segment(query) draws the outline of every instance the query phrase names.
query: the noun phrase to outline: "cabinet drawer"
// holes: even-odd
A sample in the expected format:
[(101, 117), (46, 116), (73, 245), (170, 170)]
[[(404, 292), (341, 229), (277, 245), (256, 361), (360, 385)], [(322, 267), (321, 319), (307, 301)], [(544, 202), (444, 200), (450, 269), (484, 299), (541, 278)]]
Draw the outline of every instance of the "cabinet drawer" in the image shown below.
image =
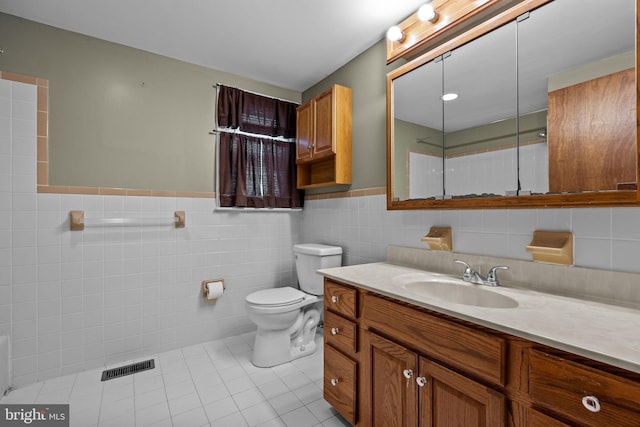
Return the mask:
[(548, 416), (529, 407), (527, 417), (527, 427), (570, 427), (569, 425)]
[(535, 403), (561, 415), (590, 426), (638, 426), (640, 422), (640, 384), (621, 377), (537, 350), (533, 348), (530, 353), (529, 393)]
[(414, 309), (410, 307), (368, 294), (364, 296), (362, 304), (362, 325), (380, 332), (407, 346), (457, 369), (496, 384), (505, 385), (507, 340), (503, 338), (470, 328)]
[(325, 309), (338, 313), (351, 319), (356, 319), (356, 309), (357, 293), (356, 289), (344, 286), (325, 278), (324, 301), (324, 305)]
[(353, 425), (356, 423), (356, 392), (357, 370), (357, 363), (330, 346), (325, 346), (324, 353), (324, 398), (330, 404), (348, 421)]
[(324, 335), (325, 343), (330, 344), (348, 353), (357, 353), (356, 340), (357, 327), (355, 323), (331, 312), (327, 311), (324, 317)]

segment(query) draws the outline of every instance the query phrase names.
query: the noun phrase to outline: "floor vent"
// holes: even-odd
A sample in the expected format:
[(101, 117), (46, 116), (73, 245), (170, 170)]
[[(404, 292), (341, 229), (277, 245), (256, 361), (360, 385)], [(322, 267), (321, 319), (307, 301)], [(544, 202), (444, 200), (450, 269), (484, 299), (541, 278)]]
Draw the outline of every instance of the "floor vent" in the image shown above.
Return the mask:
[(147, 370), (152, 369), (155, 367), (153, 358), (149, 360), (132, 364), (103, 371), (101, 381), (104, 381), (128, 375)]

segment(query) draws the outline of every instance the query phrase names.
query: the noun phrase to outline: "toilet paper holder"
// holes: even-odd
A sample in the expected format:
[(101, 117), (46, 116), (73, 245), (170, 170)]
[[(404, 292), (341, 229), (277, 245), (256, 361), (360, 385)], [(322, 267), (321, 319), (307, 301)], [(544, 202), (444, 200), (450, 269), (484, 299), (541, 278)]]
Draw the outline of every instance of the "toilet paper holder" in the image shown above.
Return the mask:
[(207, 285), (211, 283), (219, 282), (222, 284), (223, 290), (226, 290), (226, 287), (224, 283), (224, 279), (222, 278), (218, 278), (220, 279), (203, 280), (201, 286), (201, 291), (202, 297), (204, 301), (210, 304), (214, 304), (217, 300), (218, 299), (209, 299), (207, 293)]

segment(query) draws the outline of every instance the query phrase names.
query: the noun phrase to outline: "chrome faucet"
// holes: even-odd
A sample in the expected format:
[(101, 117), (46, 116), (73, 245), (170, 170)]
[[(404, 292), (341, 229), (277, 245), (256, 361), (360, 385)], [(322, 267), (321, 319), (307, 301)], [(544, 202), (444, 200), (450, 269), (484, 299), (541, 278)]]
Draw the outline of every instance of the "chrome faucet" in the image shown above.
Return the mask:
[(464, 261), (455, 258), (454, 262), (464, 265), (465, 269), (463, 275), (463, 281), (478, 284), (484, 284), (485, 281), (479, 273), (472, 268)]
[(463, 280), (466, 282), (482, 285), (490, 286), (494, 287), (499, 286), (499, 282), (497, 276), (497, 270), (507, 270), (510, 268), (506, 266), (496, 266), (490, 269), (488, 274), (486, 278), (483, 278), (482, 275), (475, 270), (468, 264), (464, 261), (456, 259), (454, 262), (464, 265), (465, 269), (463, 275)]

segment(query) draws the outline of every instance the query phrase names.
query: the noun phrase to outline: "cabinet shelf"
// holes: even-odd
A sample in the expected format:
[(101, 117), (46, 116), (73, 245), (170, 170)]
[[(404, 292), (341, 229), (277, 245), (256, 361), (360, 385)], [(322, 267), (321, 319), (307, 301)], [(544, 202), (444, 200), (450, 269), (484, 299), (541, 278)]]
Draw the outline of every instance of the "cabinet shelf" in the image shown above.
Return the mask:
[(300, 189), (306, 189), (319, 188), (334, 185), (342, 185), (351, 183), (351, 163), (349, 158), (348, 166), (335, 155), (333, 156), (324, 158), (316, 161), (299, 164), (297, 166), (297, 187)]

